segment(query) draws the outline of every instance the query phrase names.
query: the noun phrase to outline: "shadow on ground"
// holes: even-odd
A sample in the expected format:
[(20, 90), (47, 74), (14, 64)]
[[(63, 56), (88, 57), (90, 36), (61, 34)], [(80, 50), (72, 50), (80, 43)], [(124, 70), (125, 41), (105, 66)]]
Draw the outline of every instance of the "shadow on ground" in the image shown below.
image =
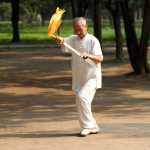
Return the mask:
[[(0, 55), (0, 100), (1, 128), (18, 126), (18, 127), (25, 123), (32, 122), (57, 122), (73, 120), (77, 120), (77, 116), (74, 97), (74, 93), (71, 89), (71, 72), (70, 70), (71, 66), (70, 55), (62, 54), (59, 49), (47, 50), (37, 50), (30, 52), (30, 50), (16, 50), (1, 50), (2, 55)], [(131, 71), (122, 72), (122, 66), (128, 66), (128, 63), (122, 64), (102, 64), (103, 74), (103, 88), (98, 90), (96, 94), (92, 105), (93, 113), (114, 117), (123, 117), (131, 115), (143, 117), (147, 113), (149, 112), (150, 100), (150, 76), (127, 75)], [(11, 137), (28, 138), (30, 135), (30, 138), (55, 137), (74, 136), (78, 136), (76, 133), (72, 134), (60, 133), (42, 133), (19, 134), (13, 134), (1, 135), (1, 137)], [(138, 124), (138, 129), (132, 129), (132, 124), (126, 124), (124, 137), (130, 137), (130, 134), (126, 133), (126, 131), (135, 130), (135, 137), (137, 133), (141, 134), (141, 137), (148, 137), (149, 131), (144, 136), (139, 130), (141, 126), (150, 126), (149, 122), (148, 123)], [(119, 126), (124, 126), (124, 124), (105, 124), (103, 123), (99, 126), (105, 126), (116, 129)], [(111, 75), (113, 66), (121, 68), (115, 72), (114, 70), (115, 75)], [(116, 138), (122, 138), (123, 135), (116, 134)], [(107, 134), (108, 131), (102, 131), (103, 134)], [(105, 68), (106, 66), (109, 71), (109, 73)]]

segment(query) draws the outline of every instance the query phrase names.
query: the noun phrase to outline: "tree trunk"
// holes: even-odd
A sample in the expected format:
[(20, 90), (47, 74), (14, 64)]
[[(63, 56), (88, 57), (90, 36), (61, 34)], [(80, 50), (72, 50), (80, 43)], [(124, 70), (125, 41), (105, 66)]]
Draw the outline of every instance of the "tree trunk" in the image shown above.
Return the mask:
[(75, 3), (74, 0), (70, 0), (72, 8), (72, 13), (73, 19), (76, 18)]
[(12, 19), (11, 17), (12, 22), (13, 32), (13, 36), (12, 43), (16, 43), (20, 42), (19, 31), (18, 27), (19, 15), (19, 0), (12, 0)]
[(94, 36), (98, 39), (101, 44), (102, 44), (101, 31), (101, 6), (99, 1), (98, 0), (94, 0)]
[(125, 0), (121, 2), (122, 11), (123, 15), (124, 24), (126, 36), (126, 38), (128, 50), (130, 61), (135, 73), (140, 74), (148, 73), (149, 71), (149, 67), (147, 61), (148, 44), (150, 28), (150, 17), (149, 19), (150, 11), (150, 1), (146, 0), (144, 14), (143, 27), (141, 39), (140, 43), (140, 47), (138, 44), (137, 36), (136, 36), (134, 20), (132, 14), (131, 8), (130, 5), (129, 0)]
[(3, 10), (1, 16), (2, 14), (2, 21), (6, 20), (5, 19), (4, 14)]
[(145, 4), (144, 15), (142, 29), (142, 33), (140, 42), (139, 55), (140, 72), (140, 73), (144, 74), (145, 73), (149, 73), (150, 71), (149, 65), (147, 61), (148, 45), (149, 41), (150, 25), (150, 1), (146, 0)]
[(84, 16), (89, 4), (89, 0), (78, 0), (78, 17), (84, 17)]
[(135, 17), (135, 5), (133, 1), (132, 4), (131, 8), (132, 10), (132, 15), (134, 19)]
[(116, 41), (116, 59), (119, 58), (119, 59), (123, 58), (123, 42), (121, 30), (121, 11), (120, 2), (117, 0), (116, 1), (116, 6), (115, 11), (112, 7), (111, 4), (111, 0), (110, 0), (106, 2), (105, 3), (107, 8), (111, 13), (113, 17), (115, 31)]
[(137, 19), (141, 20), (141, 8), (139, 8), (139, 18)]
[(114, 28), (114, 24), (112, 16), (110, 14), (109, 19), (110, 23), (110, 27)]
[(42, 6), (40, 13), (41, 11), (42, 24), (42, 26), (45, 26), (45, 15), (44, 8)]
[(126, 35), (126, 39), (128, 50), (129, 55), (131, 63), (131, 64), (135, 72), (135, 73), (139, 73), (139, 71), (138, 58), (137, 60), (139, 53), (139, 49), (138, 42), (135, 30), (135, 26), (134, 21), (132, 14), (130, 5), (129, 0), (125, 0), (121, 2), (122, 11), (124, 23), (124, 26)]
[(135, 22), (135, 6), (134, 2), (132, 2), (132, 6), (131, 7), (132, 11), (132, 15)]
[(121, 30), (120, 17), (114, 17), (114, 25), (115, 29), (116, 41), (116, 58), (120, 58), (119, 59), (123, 58), (123, 42)]
[(61, 31), (61, 24), (58, 28), (58, 35), (60, 35)]
[(78, 17), (83, 17), (84, 15), (83, 16), (84, 6), (84, 0), (78, 0)]
[(42, 26), (45, 26), (45, 20), (43, 15), (42, 20)]

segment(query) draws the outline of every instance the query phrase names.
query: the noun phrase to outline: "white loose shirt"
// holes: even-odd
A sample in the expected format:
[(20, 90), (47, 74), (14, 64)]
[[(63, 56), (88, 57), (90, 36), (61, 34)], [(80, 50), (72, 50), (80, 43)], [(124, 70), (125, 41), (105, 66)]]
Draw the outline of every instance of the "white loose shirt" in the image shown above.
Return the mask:
[[(102, 81), (101, 76), (101, 63), (97, 63), (98, 67), (95, 66), (95, 67), (86, 62), (85, 60), (73, 52), (68, 48), (66, 46), (62, 45), (61, 48), (62, 48), (62, 52), (68, 52), (72, 54), (72, 90), (79, 92), (84, 85), (87, 84), (90, 79), (95, 78), (96, 80), (97, 85), (96, 88), (101, 88)], [(92, 55), (99, 55), (103, 60), (103, 56), (101, 50), (100, 44), (98, 40), (93, 36), (87, 33), (82, 39), (82, 40), (76, 35), (72, 35), (66, 38), (64, 38), (66, 43), (82, 54), (84, 52), (85, 52)]]

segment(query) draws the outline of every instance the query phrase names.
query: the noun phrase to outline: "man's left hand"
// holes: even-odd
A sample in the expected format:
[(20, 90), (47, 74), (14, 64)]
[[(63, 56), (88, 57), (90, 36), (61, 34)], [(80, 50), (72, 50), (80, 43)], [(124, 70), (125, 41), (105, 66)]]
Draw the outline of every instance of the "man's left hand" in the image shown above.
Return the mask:
[(88, 54), (85, 52), (84, 52), (79, 56), (82, 58), (87, 59), (89, 55), (90, 54)]
[(80, 57), (85, 59), (89, 58), (90, 59), (96, 63), (101, 63), (102, 62), (102, 58), (98, 55), (92, 55), (88, 54), (85, 52), (83, 52), (80, 56)]

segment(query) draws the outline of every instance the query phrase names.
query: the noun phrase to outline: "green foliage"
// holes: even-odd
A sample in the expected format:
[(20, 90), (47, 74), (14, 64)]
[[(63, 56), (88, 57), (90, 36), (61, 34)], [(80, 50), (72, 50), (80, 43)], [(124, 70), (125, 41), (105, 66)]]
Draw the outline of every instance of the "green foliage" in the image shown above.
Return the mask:
[(33, 3), (26, 3), (24, 2), (23, 4), (23, 2), (19, 4), (19, 9), (20, 7), (19, 12), (20, 20), (25, 22), (26, 20), (28, 24), (29, 22), (29, 24), (33, 22), (31, 21), (34, 21), (36, 19), (38, 7), (37, 6), (32, 4)]
[(3, 2), (1, 3), (0, 4), (0, 11), (3, 18), (3, 19), (7, 20), (11, 20), (12, 11), (11, 4), (12, 3)]

